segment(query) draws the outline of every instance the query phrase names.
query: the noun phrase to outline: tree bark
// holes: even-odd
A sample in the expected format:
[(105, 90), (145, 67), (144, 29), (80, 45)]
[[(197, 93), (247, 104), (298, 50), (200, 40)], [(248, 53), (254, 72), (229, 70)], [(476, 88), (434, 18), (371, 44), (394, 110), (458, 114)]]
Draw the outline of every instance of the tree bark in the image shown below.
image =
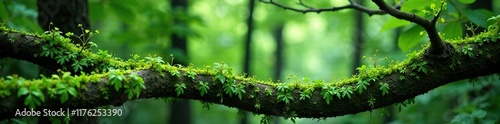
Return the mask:
[[(224, 84), (219, 81), (215, 70), (207, 69), (196, 69), (185, 67), (179, 67), (167, 65), (163, 65), (162, 69), (156, 71), (150, 70), (150, 64), (143, 62), (125, 62), (119, 59), (99, 55), (86, 51), (78, 55), (93, 60), (90, 64), (99, 65), (105, 64), (105, 67), (113, 67), (121, 70), (129, 67), (134, 70), (124, 72), (127, 76), (133, 72), (144, 79), (146, 89), (141, 89), (139, 98), (157, 98), (172, 97), (204, 101), (242, 109), (258, 114), (289, 116), (293, 112), (295, 117), (316, 118), (337, 116), (356, 113), (371, 110), (407, 100), (443, 85), (460, 80), (500, 73), (500, 33), (491, 31), (474, 36), (474, 40), (466, 39), (458, 40), (447, 47), (452, 57), (444, 60), (423, 57), (425, 56), (417, 53), (416, 58), (411, 58), (397, 66), (391, 71), (392, 66), (386, 69), (375, 69), (379, 72), (373, 72), (371, 77), (362, 76), (333, 83), (287, 84), (290, 90), (291, 101), (287, 104), (277, 97), (283, 93), (278, 92), (278, 84), (268, 83), (250, 78), (228, 74), (223, 74), (226, 78), (227, 83), (237, 86), (243, 86), (244, 93), (241, 98), (231, 93), (219, 92), (224, 90)], [(57, 98), (48, 98), (46, 87), (38, 87), (44, 92), (47, 99), (38, 108), (52, 109), (63, 108), (93, 108), (106, 105), (120, 105), (129, 100), (124, 89), (114, 90), (114, 86), (107, 83), (107, 78), (110, 71), (102, 74), (90, 74), (95, 80), (79, 80), (84, 88), (77, 88), (78, 96), (70, 98), (67, 102), (63, 103)], [(32, 62), (50, 69), (57, 69), (65, 66), (70, 67), (72, 66), (57, 64), (56, 60), (45, 56), (35, 56), (43, 51), (42, 46), (47, 45), (52, 38), (18, 32), (4, 28), (0, 28), (0, 57), (8, 57)], [(333, 96), (328, 104), (322, 94), (322, 88), (328, 84), (335, 86), (337, 92), (343, 88), (353, 88), (359, 80), (369, 80), (372, 77), (378, 77), (376, 81), (370, 81), (367, 89), (360, 93), (356, 92), (350, 93), (350, 97), (344, 96)], [(14, 118), (15, 109), (25, 108), (23, 96), (19, 97), (13, 93), (12, 95), (3, 95), (0, 101), (0, 119)], [(2, 79), (1, 83), (9, 86), (1, 90), (5, 92), (17, 93), (20, 86), (16, 83), (9, 83), (10, 79)], [(197, 87), (200, 81), (208, 82), (210, 90), (202, 97)], [(308, 88), (314, 88), (311, 97), (305, 100), (300, 100), (300, 92)], [(74, 45), (60, 42), (55, 48), (69, 51), (77, 49)], [(427, 74), (411, 67), (424, 61), (428, 63), (425, 66)], [(175, 84), (182, 83), (186, 85), (183, 94), (177, 95)], [(388, 94), (382, 95), (379, 82), (388, 83)], [(188, 71), (193, 71), (198, 74), (192, 79), (184, 75)], [(371, 106), (368, 102), (371, 98), (376, 100)], [(76, 76), (71, 78), (79, 79), (90, 76)], [(56, 79), (46, 79), (50, 82), (63, 81)], [(472, 49), (465, 53), (462, 49), (467, 47)], [(109, 89), (106, 93), (100, 92), (102, 88)], [(176, 76), (172, 71), (179, 71), (180, 76)], [(99, 66), (92, 66), (88, 68), (99, 68)], [(34, 82), (41, 82), (41, 80), (30, 80)], [(258, 103), (259, 107), (255, 107)]]

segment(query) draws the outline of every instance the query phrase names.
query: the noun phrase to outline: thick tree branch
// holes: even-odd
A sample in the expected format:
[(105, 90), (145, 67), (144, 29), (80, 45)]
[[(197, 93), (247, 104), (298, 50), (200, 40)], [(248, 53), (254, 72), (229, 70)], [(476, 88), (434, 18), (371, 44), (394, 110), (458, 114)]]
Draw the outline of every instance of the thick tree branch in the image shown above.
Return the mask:
[[(301, 0), (299, 0), (299, 2), (297, 4), (306, 8), (307, 9), (303, 9), (291, 7), (277, 2), (274, 1), (276, 0), (259, 0), (260, 2), (268, 4), (271, 4), (285, 9), (303, 13), (314, 12), (318, 13), (323, 12), (332, 12), (341, 10), (346, 9), (354, 9), (366, 13), (370, 16), (375, 15), (380, 15), (387, 14), (385, 11), (381, 10), (374, 10), (370, 9), (358, 4), (353, 0), (349, 0), (349, 2), (350, 4), (342, 6), (326, 8), (317, 8), (307, 5)], [(402, 1), (393, 8), (399, 9), (401, 9), (400, 8), (402, 4), (405, 0), (400, 0)]]
[[(331, 117), (367, 111), (403, 101), (414, 97), (451, 82), (471, 78), (500, 73), (500, 34), (496, 32), (487, 32), (475, 37), (454, 42), (450, 52), (454, 58), (443, 60), (427, 59), (420, 55), (403, 63), (399, 66), (395, 66), (396, 70), (378, 68), (379, 72), (369, 76), (360, 76), (342, 81), (330, 83), (290, 83), (282, 85), (224, 73), (225, 84), (221, 81), (219, 71), (212, 69), (195, 69), (191, 67), (179, 67), (167, 65), (161, 65), (150, 70), (150, 66), (142, 67), (129, 67), (134, 70), (122, 71), (128, 76), (135, 74), (143, 78), (146, 88), (140, 91), (138, 98), (154, 98), (173, 97), (198, 100), (237, 108), (260, 114), (312, 118)], [(61, 104), (59, 97), (53, 98), (48, 98), (48, 88), (55, 87), (54, 85), (40, 86), (46, 97), (45, 101), (37, 109), (82, 108), (93, 108), (108, 105), (120, 105), (129, 100), (124, 87), (116, 91), (114, 85), (110, 85), (107, 78), (111, 72), (106, 73), (71, 77), (79, 80), (84, 88), (77, 88), (78, 95)], [(29, 61), (53, 69), (58, 69), (65, 65), (54, 64), (55, 61), (43, 56), (33, 56), (42, 52), (42, 47), (47, 45), (46, 36), (30, 35), (4, 30), (0, 30), (0, 57), (9, 57)], [(12, 93), (10, 95), (0, 94), (0, 119), (13, 118), (17, 109), (27, 108), (24, 104), (24, 96), (17, 97), (17, 93), (20, 87), (27, 86), (17, 83), (8, 83), (8, 79), (0, 79), (0, 91)], [(350, 97), (343, 95), (339, 97), (333, 95), (327, 103), (322, 92), (336, 87), (337, 91), (356, 87), (358, 81), (377, 77), (376, 81), (370, 81), (366, 89), (361, 93), (356, 92), (350, 93)], [(283, 93), (278, 87), (286, 85), (289, 89), (288, 94), (291, 98), (287, 105), (282, 98)], [(228, 92), (224, 90), (227, 86), (241, 87), (244, 92), (239, 96), (233, 92)], [(202, 96), (199, 89), (200, 83), (207, 82), (209, 89), (207, 93)], [(411, 66), (425, 61), (429, 64), (421, 66), (426, 68), (426, 72), (419, 71)], [(389, 88), (388, 93), (383, 96), (379, 83), (387, 83)], [(177, 95), (176, 84), (184, 83), (186, 86), (182, 94)], [(302, 93), (308, 89), (312, 90), (310, 97), (303, 100), (300, 99)], [(95, 59), (94, 63), (98, 61), (93, 53), (86, 53), (79, 56)], [(126, 70), (127, 66), (134, 66), (121, 61), (121, 67), (117, 66), (121, 70)], [(463, 47), (473, 48), (466, 54), (460, 52)], [(52, 79), (45, 79), (50, 82), (69, 83), (62, 80)], [(40, 85), (41, 80), (31, 80), (31, 85)], [(71, 44), (67, 43), (55, 48), (63, 49), (72, 47), (62, 47)], [(194, 77), (186, 76), (190, 72), (195, 72)], [(370, 99), (375, 99), (374, 104), (369, 104)], [(124, 84), (130, 83), (123, 80)], [(171, 73), (176, 71), (180, 73)]]

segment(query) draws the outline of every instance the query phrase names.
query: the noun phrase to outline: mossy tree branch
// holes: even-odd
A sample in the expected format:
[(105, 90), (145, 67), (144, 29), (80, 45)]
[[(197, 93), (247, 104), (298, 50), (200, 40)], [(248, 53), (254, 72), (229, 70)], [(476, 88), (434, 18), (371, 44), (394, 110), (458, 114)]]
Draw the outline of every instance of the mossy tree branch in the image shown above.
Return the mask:
[[(173, 97), (178, 98), (191, 99), (233, 107), (259, 114), (295, 117), (315, 118), (330, 117), (356, 113), (371, 110), (407, 100), (436, 88), (454, 81), (494, 74), (500, 72), (500, 35), (497, 28), (491, 28), (494, 30), (471, 38), (461, 39), (451, 43), (455, 49), (450, 51), (452, 59), (443, 60), (427, 59), (422, 51), (407, 60), (386, 68), (376, 68), (360, 70), (361, 74), (349, 79), (331, 83), (320, 81), (296, 81), (278, 84), (235, 75), (231, 73), (231, 69), (218, 67), (209, 68), (180, 67), (140, 60), (134, 61), (125, 61), (111, 57), (107, 54), (95, 54), (86, 50), (67, 63), (84, 59), (88, 59), (90, 64), (80, 71), (90, 70), (93, 74), (65, 77), (71, 80), (55, 78), (47, 78), (35, 80), (0, 79), (0, 119), (13, 118), (16, 109), (28, 108), (24, 103), (25, 96), (16, 95), (20, 88), (35, 85), (42, 91), (45, 97), (44, 102), (36, 109), (81, 108), (93, 108), (108, 105), (120, 105), (132, 99)], [(55, 42), (55, 49), (69, 53), (81, 50), (76, 46), (72, 45), (66, 38), (58, 35), (33, 35), (1, 28), (0, 33), (0, 57), (8, 57), (28, 61), (53, 70), (71, 71), (72, 65), (66, 64), (59, 64), (54, 58), (38, 55), (44, 51), (43, 47)], [(108, 67), (115, 68), (129, 78), (135, 75), (142, 78), (145, 88), (139, 91), (138, 95), (131, 98), (126, 93), (126, 88), (110, 84), (110, 75), (115, 75), (116, 71), (91, 71), (95, 70), (102, 70)], [(61, 103), (59, 96), (49, 97), (49, 89), (54, 87), (58, 83), (73, 85), (77, 81), (81, 86), (76, 88), (77, 93), (76, 97), (70, 97), (68, 101)], [(358, 92), (360, 83), (364, 81), (368, 82), (362, 93)], [(204, 84), (208, 85), (207, 91), (203, 94), (200, 88)], [(128, 78), (120, 81), (125, 85), (132, 84)], [(178, 84), (185, 84), (180, 93)], [(383, 85), (387, 86), (386, 90), (381, 90)], [(460, 52), (466, 47), (468, 52)]]

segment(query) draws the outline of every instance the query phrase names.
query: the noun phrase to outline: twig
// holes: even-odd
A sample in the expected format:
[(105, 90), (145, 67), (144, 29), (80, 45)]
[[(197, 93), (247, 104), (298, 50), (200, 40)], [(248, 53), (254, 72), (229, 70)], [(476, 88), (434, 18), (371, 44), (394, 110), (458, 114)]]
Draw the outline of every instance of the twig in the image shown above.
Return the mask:
[[(358, 4), (352, 0), (348, 0), (350, 4), (342, 6), (326, 8), (317, 8), (307, 5), (301, 0), (299, 0), (297, 4), (306, 8), (307, 9), (301, 9), (292, 7), (276, 2), (273, 0), (259, 0), (260, 2), (268, 4), (271, 4), (285, 9), (303, 13), (314, 12), (318, 13), (327, 11), (332, 12), (341, 10), (346, 9), (353, 9), (361, 11), (368, 14), (369, 16), (376, 15), (382, 15), (387, 14), (385, 11), (381, 10), (373, 10), (365, 7)], [(405, 0), (401, 0), (401, 2), (395, 6), (396, 9), (400, 9), (402, 4)]]

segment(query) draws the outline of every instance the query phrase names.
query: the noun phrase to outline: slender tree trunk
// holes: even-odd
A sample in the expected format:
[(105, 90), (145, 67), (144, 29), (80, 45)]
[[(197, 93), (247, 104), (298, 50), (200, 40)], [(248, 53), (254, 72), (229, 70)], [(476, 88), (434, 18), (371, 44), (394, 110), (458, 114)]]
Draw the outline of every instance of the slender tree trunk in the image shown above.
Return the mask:
[[(79, 35), (83, 33), (81, 28), (86, 29), (90, 29), (88, 14), (88, 0), (37, 0), (38, 14), (38, 22), (42, 29), (47, 31), (58, 27), (60, 31), (64, 33), (69, 32)], [(70, 123), (84, 123), (82, 124), (91, 123), (98, 123), (98, 117), (72, 117)], [(39, 123), (51, 123), (48, 117), (39, 117)], [(53, 74), (55, 72), (47, 71), (47, 69), (42, 69), (42, 74), (47, 75)], [(82, 44), (82, 42), (76, 38), (72, 37), (73, 43), (78, 44)], [(80, 23), (83, 27), (77, 27)]]
[[(70, 32), (74, 33), (75, 35), (79, 35), (83, 33), (81, 28), (86, 29), (90, 29), (88, 14), (88, 0), (37, 0), (38, 14), (38, 24), (46, 31), (50, 30), (55, 28), (53, 27), (58, 27), (63, 33)], [(50, 75), (56, 73), (46, 69), (41, 68), (40, 73), (44, 75)], [(75, 44), (82, 44), (82, 41), (75, 37), (70, 37)], [(82, 24), (82, 27), (78, 27), (79, 24)], [(49, 25), (52, 23), (54, 25)]]
[[(63, 33), (70, 32), (74, 33), (76, 35), (82, 34), (82, 30), (78, 25), (81, 24), (83, 29), (90, 29), (89, 19), (88, 14), (88, 0), (37, 0), (38, 14), (38, 22), (41, 27), (45, 30), (50, 30), (49, 27), (53, 29), (54, 27), (58, 27)], [(77, 38), (72, 37), (73, 43), (81, 44), (81, 41), (76, 39)], [(53, 25), (51, 27), (50, 24), (52, 21)]]
[[(281, 80), (282, 71), (283, 63), (283, 52), (284, 44), (282, 32), (283, 32), (283, 24), (279, 24), (275, 29), (274, 31), (274, 35), (276, 42), (276, 49), (275, 54), (276, 60), (274, 66), (275, 69), (274, 70), (273, 78), (276, 80)], [(274, 117), (274, 124), (279, 124), (280, 122), (278, 117)]]
[[(169, 123), (172, 124), (190, 124), (192, 123), (191, 110), (191, 101), (189, 100), (183, 99), (178, 100), (180, 101), (174, 102), (170, 105), (170, 112)], [(180, 35), (176, 33), (173, 33), (171, 37), (172, 47), (172, 49), (175, 49), (180, 51), (182, 55), (173, 55), (176, 56), (183, 56), (187, 59), (187, 40), (186, 35)], [(172, 8), (176, 11), (178, 9), (182, 11), (187, 11), (188, 4), (188, 0), (170, 0)], [(180, 64), (185, 66), (189, 62), (176, 59), (175, 58), (173, 64)], [(183, 22), (180, 20), (175, 19), (174, 22), (175, 25), (186, 25), (186, 22)]]
[[(355, 74), (359, 72), (355, 69), (361, 65), (361, 59), (363, 39), (363, 32), (364, 28), (363, 24), (363, 17), (362, 15), (363, 13), (359, 11), (355, 11), (354, 14), (355, 19), (354, 17), (355, 22), (354, 27), (355, 27), (354, 34), (354, 42), (353, 40), (354, 48), (354, 53), (352, 66), (352, 72), (350, 73)], [(364, 0), (359, 0), (358, 3), (358, 4), (362, 6), (364, 4)]]
[[(251, 51), (252, 51), (251, 42), (253, 34), (253, 16), (255, 4), (255, 1), (253, 0), (248, 0), (249, 2), (248, 6), (249, 12), (249, 13), (248, 17), (246, 21), (247, 27), (247, 31), (245, 39), (244, 50), (244, 58), (243, 69), (243, 73), (246, 73), (247, 75), (251, 75), (250, 70), (250, 65), (252, 56)], [(240, 121), (240, 124), (247, 124), (248, 122), (248, 112), (244, 112), (243, 115), (243, 116)]]

